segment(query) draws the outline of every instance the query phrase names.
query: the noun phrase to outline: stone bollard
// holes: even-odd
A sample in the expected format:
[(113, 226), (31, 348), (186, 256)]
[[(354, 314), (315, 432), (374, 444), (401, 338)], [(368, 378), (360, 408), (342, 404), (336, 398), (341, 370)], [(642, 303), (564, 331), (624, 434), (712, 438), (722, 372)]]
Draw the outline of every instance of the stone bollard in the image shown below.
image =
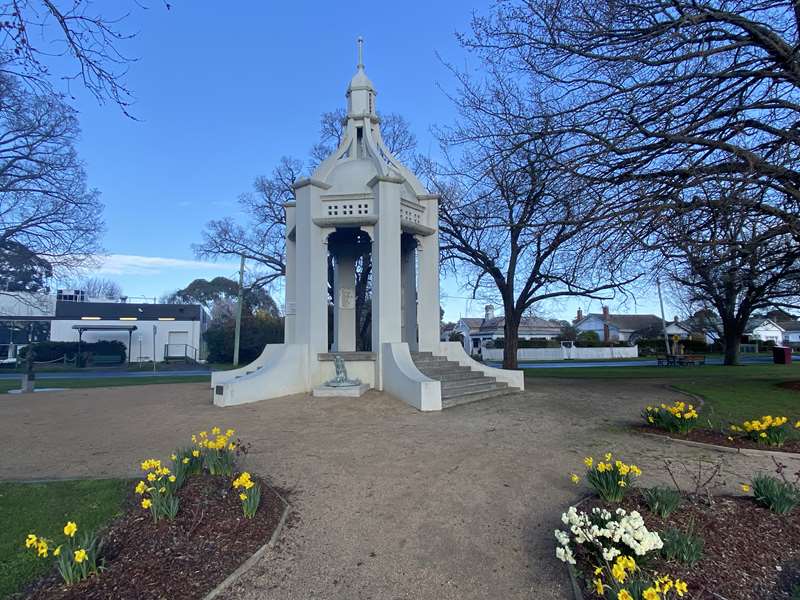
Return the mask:
[(34, 392), (35, 388), (35, 375), (26, 373), (22, 375), (21, 388), (21, 393), (30, 393)]

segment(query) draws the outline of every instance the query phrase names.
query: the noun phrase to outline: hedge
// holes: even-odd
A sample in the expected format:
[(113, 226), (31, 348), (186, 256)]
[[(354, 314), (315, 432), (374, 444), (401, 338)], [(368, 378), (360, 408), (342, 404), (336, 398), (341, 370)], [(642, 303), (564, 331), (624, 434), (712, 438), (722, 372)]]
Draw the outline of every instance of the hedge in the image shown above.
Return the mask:
[[(35, 361), (44, 362), (58, 360), (65, 355), (69, 358), (74, 357), (78, 352), (78, 342), (66, 342), (49, 341), (34, 343), (21, 348), (18, 355), (20, 359), (25, 359), (27, 355), (27, 349), (33, 347), (35, 351)], [(85, 357), (90, 357), (94, 355), (119, 356), (122, 363), (126, 361), (126, 347), (122, 342), (115, 340), (105, 340), (94, 342), (80, 342), (80, 353)]]

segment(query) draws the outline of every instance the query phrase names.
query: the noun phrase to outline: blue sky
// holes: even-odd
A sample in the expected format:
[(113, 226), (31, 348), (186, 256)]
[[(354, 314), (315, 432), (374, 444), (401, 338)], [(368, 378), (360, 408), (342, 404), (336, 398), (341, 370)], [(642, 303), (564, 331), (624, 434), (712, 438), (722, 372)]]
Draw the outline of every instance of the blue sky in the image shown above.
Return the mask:
[[(129, 296), (155, 296), (183, 286), (196, 277), (233, 276), (238, 266), (233, 262), (214, 264), (196, 260), (191, 249), (208, 220), (238, 214), (237, 195), (249, 189), (255, 176), (269, 173), (283, 154), (304, 158), (318, 137), (320, 113), (343, 106), (346, 86), (356, 67), (356, 36), (365, 36), (365, 66), (378, 91), (378, 110), (403, 114), (411, 124), (421, 151), (435, 153), (436, 143), (429, 131), (433, 125), (450, 123), (455, 113), (446, 93), (456, 87), (442, 60), (464, 66), (467, 59), (453, 33), (467, 29), (473, 10), (485, 11), (486, 1), (382, 3), (374, 2), (240, 2), (222, 11), (220, 2), (182, 0), (168, 10), (157, 0), (151, 0), (149, 10), (134, 10), (124, 26), (139, 34), (122, 46), (126, 54), (139, 58), (131, 67), (126, 81), (137, 97), (132, 112), (139, 120), (127, 119), (114, 104), (99, 105), (82, 90), (73, 90), (83, 132), (78, 149), (86, 164), (91, 184), (102, 192), (107, 228), (102, 243), (110, 256), (96, 274), (117, 280)], [(447, 320), (482, 312), (483, 301), (444, 299)], [(121, 13), (130, 2), (103, 2), (108, 15)], [(442, 287), (447, 296), (465, 296), (451, 280)], [(574, 303), (551, 309), (566, 316), (574, 312)]]

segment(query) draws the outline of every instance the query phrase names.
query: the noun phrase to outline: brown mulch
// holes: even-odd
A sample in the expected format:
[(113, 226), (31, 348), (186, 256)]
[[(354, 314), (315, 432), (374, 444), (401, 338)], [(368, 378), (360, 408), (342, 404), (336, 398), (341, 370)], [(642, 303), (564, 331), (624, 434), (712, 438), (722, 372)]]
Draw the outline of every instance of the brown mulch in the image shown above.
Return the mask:
[(800, 440), (796, 439), (788, 439), (782, 446), (777, 447), (760, 444), (749, 439), (739, 435), (733, 436), (733, 440), (729, 440), (727, 434), (717, 431), (699, 428), (691, 431), (685, 435), (678, 433), (668, 432), (660, 428), (641, 424), (634, 427), (640, 431), (666, 436), (677, 439), (681, 439), (739, 449), (740, 448), (763, 450), (768, 450), (792, 453), (800, 453)]
[(185, 600), (201, 598), (221, 582), (260, 547), (269, 541), (279, 522), (284, 509), (284, 503), (262, 480), (254, 476), (252, 480), (261, 482), (262, 494), (259, 508), (254, 519), (244, 519), (238, 493), (231, 489), (231, 478), (205, 475), (191, 475), (178, 493), (181, 508), (173, 522), (163, 520), (156, 525), (148, 512), (139, 506), (140, 498), (132, 494), (121, 516), (103, 533), (105, 570), (71, 587), (65, 586), (56, 572), (34, 584), (27, 597), (31, 599), (86, 600), (130, 600), (153, 599)]
[(782, 388), (788, 389), (800, 392), (800, 381), (785, 381), (787, 382), (782, 382), (776, 385)]
[[(668, 562), (659, 557), (647, 564), (648, 570), (680, 578), (687, 582), (691, 600), (790, 600), (795, 587), (800, 585), (800, 508), (787, 515), (781, 516), (757, 505), (751, 497), (718, 497), (712, 505), (684, 500), (683, 504), (665, 520), (650, 512), (646, 504), (638, 494), (633, 493), (620, 504), (628, 511), (638, 510), (642, 515), (649, 530), (661, 533), (670, 528), (688, 531), (703, 538), (705, 544), (702, 558), (692, 569), (676, 562)], [(600, 500), (589, 502), (584, 510), (591, 510), (591, 506), (604, 506)], [(606, 507), (613, 511), (616, 505)]]

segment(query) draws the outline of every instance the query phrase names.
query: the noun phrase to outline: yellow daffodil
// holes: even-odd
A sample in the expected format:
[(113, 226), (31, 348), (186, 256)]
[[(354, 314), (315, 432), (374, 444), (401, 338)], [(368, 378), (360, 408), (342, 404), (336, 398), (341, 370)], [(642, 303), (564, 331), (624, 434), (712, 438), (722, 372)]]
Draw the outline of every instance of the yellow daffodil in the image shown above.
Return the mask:
[(235, 430), (231, 428), (230, 428), (226, 430), (225, 435), (230, 438), (231, 437), (235, 434)]
[(616, 483), (618, 483), (619, 487), (626, 487), (627, 483), (623, 480), (620, 480)]
[(599, 578), (594, 578), (593, 582), (595, 589), (595, 593), (600, 596), (604, 596), (604, 588), (602, 580)]
[(751, 487), (749, 484), (743, 483), (742, 482), (741, 486), (742, 491), (746, 493), (751, 491)]
[(36, 535), (32, 533), (26, 537), (26, 541), (25, 542), (26, 548), (30, 548), (36, 545), (38, 539)]
[(190, 461), (191, 460), (187, 457), (185, 457), (182, 459), (182, 463), (184, 464), (188, 464)]
[(150, 472), (146, 477), (148, 481), (152, 482), (156, 480), (156, 474), (152, 472)]
[(675, 579), (675, 590), (679, 597), (683, 597), (687, 590), (687, 583), (679, 579)]
[(239, 496), (241, 501), (246, 501), (248, 497), (247, 494), (243, 493), (240, 493)]
[(633, 596), (625, 589), (621, 589), (617, 594), (617, 600), (634, 600)]
[(211, 430), (212, 435), (219, 435), (221, 432), (220, 428), (215, 426)]
[(177, 460), (177, 456), (174, 452), (170, 457), (172, 461), (176, 461)]
[(612, 577), (619, 583), (623, 583), (627, 577), (627, 573), (625, 567), (619, 563), (615, 563), (611, 570)]
[(200, 454), (199, 450), (193, 450), (192, 452), (192, 456), (196, 458), (200, 456)]
[(135, 488), (135, 490), (136, 494), (141, 495), (146, 491), (147, 486), (145, 482), (143, 481), (139, 481), (139, 482)]
[(81, 563), (85, 560), (87, 559), (87, 552), (83, 549), (77, 549), (74, 554), (74, 558), (75, 562), (80, 564)]
[(174, 475), (170, 475), (168, 479), (170, 483), (175, 483), (176, 479), (176, 476)]
[(152, 502), (150, 499), (146, 498), (141, 501), (141, 505), (143, 509), (148, 509), (152, 506)]
[(586, 457), (583, 462), (587, 468), (592, 468), (594, 462), (592, 457)]
[(642, 594), (643, 600), (661, 600), (661, 595), (655, 588), (651, 587), (645, 590)]
[(53, 552), (53, 556), (57, 557), (60, 555), (61, 549), (62, 546), (60, 544)]
[(572, 473), (570, 477), (572, 483), (577, 484), (580, 482), (580, 478), (577, 474), (573, 473)]
[(37, 544), (37, 553), (39, 557), (48, 557), (48, 545), (45, 540), (40, 538)]
[(77, 526), (75, 522), (68, 521), (63, 530), (64, 534), (69, 537), (74, 537), (77, 530)]
[(605, 460), (607, 461), (611, 461), (612, 459), (612, 452), (611, 454), (610, 452), (605, 454)]

